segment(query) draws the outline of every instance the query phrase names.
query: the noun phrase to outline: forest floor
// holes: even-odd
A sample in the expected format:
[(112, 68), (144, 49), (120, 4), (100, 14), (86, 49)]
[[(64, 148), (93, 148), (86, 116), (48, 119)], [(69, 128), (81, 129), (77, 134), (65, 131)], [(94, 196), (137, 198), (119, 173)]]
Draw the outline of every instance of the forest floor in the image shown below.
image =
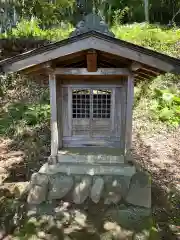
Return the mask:
[[(133, 151), (134, 158), (137, 166), (150, 173), (152, 177), (152, 194), (153, 216), (155, 223), (155, 225), (163, 239), (180, 239), (180, 199), (180, 186), (178, 193), (178, 188), (180, 181), (180, 128), (173, 131), (167, 132), (166, 127), (158, 128), (158, 133), (154, 134), (150, 129), (146, 131), (147, 126), (141, 126), (135, 122), (134, 122)], [(5, 193), (0, 191), (0, 199), (1, 203), (0, 212), (0, 221), (4, 222), (6, 227), (5, 229), (11, 234), (15, 229), (11, 225), (12, 216), (16, 214), (11, 207), (17, 196), (14, 187), (17, 183), (26, 184), (29, 180), (32, 173), (37, 171), (41, 165), (45, 162), (48, 152), (41, 152), (36, 161), (26, 161), (26, 156), (27, 152), (33, 151), (30, 140), (28, 139), (29, 144), (22, 142), (22, 145), (11, 139), (1, 139), (0, 144), (0, 174), (2, 182), (1, 189), (4, 183), (4, 186), (8, 186), (9, 190)], [(41, 129), (38, 134), (48, 134), (45, 129)], [(152, 123), (148, 123), (148, 127), (150, 127)], [(24, 144), (26, 148), (29, 146), (29, 149), (24, 149)], [(24, 202), (20, 203), (24, 206)]]

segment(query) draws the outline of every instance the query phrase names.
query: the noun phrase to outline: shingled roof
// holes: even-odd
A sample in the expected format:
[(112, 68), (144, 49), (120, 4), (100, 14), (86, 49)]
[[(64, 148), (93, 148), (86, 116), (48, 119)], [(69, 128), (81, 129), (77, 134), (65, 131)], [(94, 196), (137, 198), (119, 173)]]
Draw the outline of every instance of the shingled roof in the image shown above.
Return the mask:
[[(100, 52), (110, 54), (109, 56), (117, 60), (118, 63), (118, 57), (124, 60), (125, 63), (136, 61), (135, 62), (142, 64), (142, 70), (148, 71), (147, 77), (152, 77), (156, 75), (168, 72), (176, 74), (180, 74), (180, 59), (174, 58), (158, 52), (130, 43), (96, 31), (89, 31), (69, 38), (64, 40), (49, 44), (45, 46), (23, 53), (7, 59), (0, 61), (1, 72), (19, 72), (25, 69), (31, 68), (34, 66), (42, 64), (49, 61), (56, 61), (56, 60), (75, 53), (85, 51), (89, 49), (94, 49)], [(139, 72), (139, 76), (142, 77), (141, 68), (137, 73)], [(143, 77), (146, 78), (145, 75)]]

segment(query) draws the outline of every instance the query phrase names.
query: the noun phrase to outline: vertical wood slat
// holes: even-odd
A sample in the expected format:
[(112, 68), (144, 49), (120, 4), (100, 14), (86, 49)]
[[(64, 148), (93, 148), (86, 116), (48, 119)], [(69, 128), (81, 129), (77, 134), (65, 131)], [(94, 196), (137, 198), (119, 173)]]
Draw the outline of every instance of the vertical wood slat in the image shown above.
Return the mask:
[(92, 50), (90, 52), (89, 50), (86, 56), (87, 64), (87, 71), (90, 72), (96, 72), (97, 70), (97, 55), (96, 51)]
[(57, 96), (56, 94), (57, 100), (57, 119), (58, 135), (58, 150), (62, 148), (63, 144), (62, 144), (63, 128), (62, 122), (63, 124), (62, 113), (62, 86), (61, 81), (57, 81), (56, 84), (56, 92)]
[(57, 104), (56, 87), (56, 75), (52, 73), (50, 73), (49, 75), (49, 79), (50, 97), (51, 115), (51, 156), (56, 156), (58, 152), (58, 134), (57, 117)]
[(132, 125), (133, 111), (134, 93), (134, 78), (133, 74), (132, 74), (128, 76), (127, 87), (127, 98), (126, 115), (126, 122), (125, 127), (126, 125), (125, 132), (125, 155), (128, 155), (131, 148), (132, 142)]
[(67, 121), (70, 136), (72, 136), (72, 87), (69, 86), (68, 89), (68, 123)]
[(111, 114), (110, 113), (111, 119), (110, 117), (111, 121), (111, 134), (113, 135), (114, 134), (115, 126), (115, 113), (116, 109), (115, 111), (116, 103), (115, 99), (116, 93), (115, 91), (117, 90), (114, 88), (112, 88), (111, 99), (111, 110), (110, 108)]
[[(125, 147), (126, 131), (126, 115), (127, 99), (127, 85), (128, 84), (124, 84), (123, 87), (122, 87), (120, 92), (121, 96), (120, 100), (121, 104), (120, 103), (121, 109), (121, 124), (120, 128), (121, 136), (120, 134), (121, 138), (121, 149), (125, 151)], [(128, 79), (126, 77), (126, 83), (127, 83)]]
[(68, 121), (68, 87), (64, 87), (63, 85), (62, 92), (62, 96), (63, 100), (62, 107), (62, 115), (63, 121), (62, 119), (63, 125), (63, 137), (65, 136), (69, 136)]

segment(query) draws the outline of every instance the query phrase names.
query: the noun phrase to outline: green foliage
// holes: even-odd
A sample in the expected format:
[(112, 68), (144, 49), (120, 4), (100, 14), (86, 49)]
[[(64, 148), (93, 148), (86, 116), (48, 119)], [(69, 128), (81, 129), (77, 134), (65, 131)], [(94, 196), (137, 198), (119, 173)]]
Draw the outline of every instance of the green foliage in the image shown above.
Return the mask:
[(23, 117), (25, 121), (26, 121), (28, 125), (34, 125), (39, 124), (50, 119), (50, 105), (48, 104), (34, 104), (34, 105), (27, 107), (27, 111), (24, 112), (24, 116)]
[(180, 29), (176, 28), (166, 29), (168, 28), (160, 28), (162, 27), (156, 25), (152, 25), (145, 23), (140, 24), (134, 23), (135, 24), (127, 25), (117, 25), (117, 24), (112, 27), (112, 31), (115, 33), (116, 37), (123, 40), (128, 41), (141, 46), (155, 50), (172, 56), (175, 57), (179, 57), (180, 53), (179, 43), (180, 35)]
[(151, 109), (161, 121), (166, 122), (174, 126), (179, 126), (180, 122), (180, 94), (178, 94), (178, 91), (175, 95), (170, 89), (155, 89), (153, 93), (154, 94), (153, 98), (156, 100), (152, 106)]
[(14, 135), (17, 130), (18, 126), (22, 128), (24, 128), (27, 126), (35, 126), (43, 123), (49, 121), (50, 117), (50, 105), (48, 104), (24, 104), (21, 102), (17, 103), (15, 103), (9, 106), (6, 111), (1, 111), (0, 116), (0, 135)]
[(2, 37), (11, 38), (36, 38), (52, 40), (61, 40), (68, 37), (70, 32), (72, 31), (72, 26), (68, 23), (62, 23), (56, 28), (55, 28), (44, 30), (40, 28), (40, 20), (36, 19), (33, 19), (30, 21), (23, 19), (17, 24), (17, 27), (12, 29), (11, 31), (7, 32), (4, 34), (2, 34)]
[(71, 11), (72, 14), (73, 5), (74, 7), (74, 0), (60, 0), (52, 1), (36, 0), (30, 1), (32, 0), (25, 0), (23, 1), (18, 1), (15, 3), (16, 9), (21, 18), (30, 19), (33, 17), (40, 19), (41, 23), (43, 27), (48, 27), (59, 23), (66, 18), (68, 14), (69, 16)]

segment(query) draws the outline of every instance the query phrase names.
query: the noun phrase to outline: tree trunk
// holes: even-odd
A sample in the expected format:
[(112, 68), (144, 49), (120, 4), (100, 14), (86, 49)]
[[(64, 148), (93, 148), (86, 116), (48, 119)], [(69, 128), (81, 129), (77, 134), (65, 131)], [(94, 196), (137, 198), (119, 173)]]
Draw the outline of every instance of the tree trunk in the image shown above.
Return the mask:
[(149, 0), (144, 0), (144, 6), (145, 20), (147, 22), (149, 22)]

